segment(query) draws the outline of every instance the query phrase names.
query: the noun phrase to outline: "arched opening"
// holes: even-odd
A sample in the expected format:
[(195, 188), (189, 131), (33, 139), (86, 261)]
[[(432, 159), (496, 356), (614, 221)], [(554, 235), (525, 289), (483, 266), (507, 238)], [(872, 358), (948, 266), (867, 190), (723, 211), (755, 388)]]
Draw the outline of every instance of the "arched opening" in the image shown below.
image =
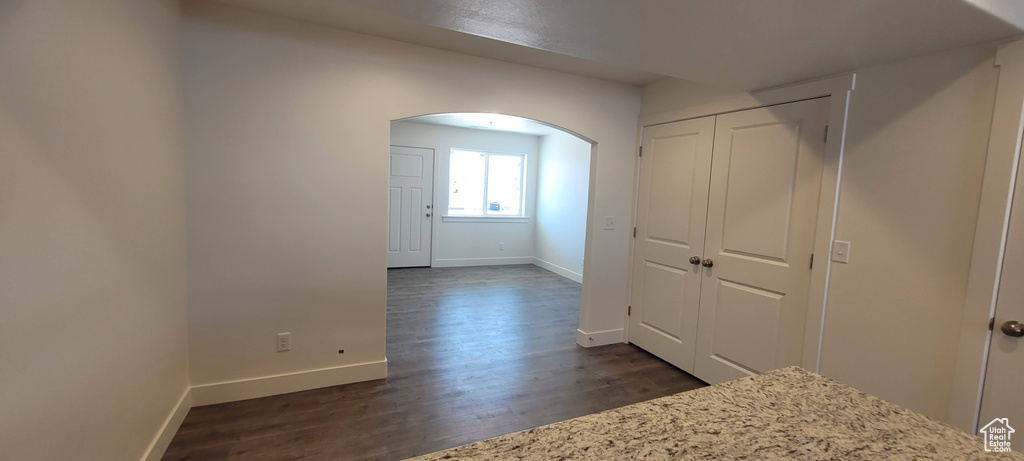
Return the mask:
[(481, 360), (497, 364), (482, 371), (500, 387), (498, 375), (514, 376), (522, 367), (516, 357), (555, 349), (575, 350), (579, 325), (584, 267), (593, 193), (596, 143), (589, 138), (557, 126), (517, 116), (489, 113), (442, 113), (392, 120), (390, 143), (387, 240), (388, 270), (387, 350), (390, 378), (414, 375), (415, 371), (465, 369), (468, 376), (445, 374), (444, 380), (478, 378)]

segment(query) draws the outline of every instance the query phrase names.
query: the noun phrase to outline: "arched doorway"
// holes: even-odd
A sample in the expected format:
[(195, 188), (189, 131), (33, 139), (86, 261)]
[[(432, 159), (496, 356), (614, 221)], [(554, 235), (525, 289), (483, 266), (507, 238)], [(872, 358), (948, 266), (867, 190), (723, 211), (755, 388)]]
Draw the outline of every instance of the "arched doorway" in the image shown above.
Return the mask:
[(389, 376), (402, 376), (408, 366), (460, 368), (483, 357), (511, 359), (508, 354), (539, 352), (532, 345), (548, 343), (573, 350), (577, 340), (591, 199), (595, 143), (587, 137), (553, 125), (510, 115), (486, 113), (444, 113), (405, 118), (391, 122), (388, 202), (388, 337)]

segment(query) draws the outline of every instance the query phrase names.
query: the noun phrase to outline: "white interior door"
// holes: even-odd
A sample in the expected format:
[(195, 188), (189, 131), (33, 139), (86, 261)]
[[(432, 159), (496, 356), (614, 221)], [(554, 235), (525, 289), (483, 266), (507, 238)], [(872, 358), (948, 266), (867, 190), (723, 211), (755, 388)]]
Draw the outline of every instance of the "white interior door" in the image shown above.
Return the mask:
[(432, 221), (433, 154), (433, 149), (391, 146), (390, 155), (389, 209), (388, 236), (388, 254), (387, 259), (389, 268), (430, 266)]
[[(994, 427), (1008, 425), (1022, 434), (1010, 435), (1009, 441), (1015, 451), (1024, 451), (1024, 400), (1022, 396), (1024, 389), (1024, 339), (1020, 336), (1024, 331), (1020, 325), (1024, 320), (1024, 269), (1024, 176), (1024, 167), (1018, 171), (1018, 177), (1015, 189), (996, 306), (996, 312), (983, 391), (982, 406), (978, 428), (990, 431)], [(1007, 421), (996, 422), (987, 429), (985, 428), (997, 418), (1007, 418)]]
[(692, 257), (699, 263), (704, 245), (705, 223), (715, 117), (697, 119), (644, 128), (640, 164), (637, 230), (634, 252), (629, 341), (692, 374), (700, 292), (700, 265), (689, 262)]
[(712, 384), (800, 363), (807, 301), (811, 272), (810, 268), (825, 144), (824, 136), (828, 118), (829, 100), (824, 98), (717, 116), (716, 124), (704, 261), (700, 303), (694, 375)]

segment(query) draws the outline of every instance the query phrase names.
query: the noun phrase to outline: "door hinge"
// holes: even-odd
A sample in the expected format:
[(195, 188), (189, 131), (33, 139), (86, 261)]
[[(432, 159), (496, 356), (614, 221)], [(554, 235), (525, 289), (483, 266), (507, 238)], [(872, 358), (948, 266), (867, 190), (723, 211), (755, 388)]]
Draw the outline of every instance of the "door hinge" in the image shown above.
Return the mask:
[(642, 151), (643, 149), (642, 144), (639, 148), (639, 151), (638, 156), (641, 157), (642, 157)]
[(814, 255), (813, 252), (810, 256), (810, 258), (809, 269), (813, 269), (814, 259)]
[(827, 142), (828, 136), (829, 127), (827, 124), (824, 129), (823, 142)]
[(627, 316), (631, 316), (631, 305), (627, 307)]
[(995, 318), (993, 317), (994, 318), (990, 318), (990, 321), (988, 326), (988, 330), (992, 331), (994, 330), (995, 322)]
[(633, 229), (633, 237), (635, 240), (636, 236), (637, 229), (635, 226)]

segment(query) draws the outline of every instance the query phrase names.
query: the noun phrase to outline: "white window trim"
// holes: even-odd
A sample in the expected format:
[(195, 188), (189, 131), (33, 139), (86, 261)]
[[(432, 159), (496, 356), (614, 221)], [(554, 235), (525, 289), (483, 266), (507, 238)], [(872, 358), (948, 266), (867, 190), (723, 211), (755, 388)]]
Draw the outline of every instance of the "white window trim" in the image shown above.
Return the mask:
[(512, 223), (526, 223), (530, 222), (530, 217), (526, 216), (498, 216), (494, 215), (488, 216), (462, 215), (442, 215), (442, 220), (445, 222), (481, 223), (493, 222)]
[[(528, 179), (525, 171), (528, 155), (523, 153), (499, 152), (478, 149), (453, 147), (449, 150), (448, 169), (448, 180), (445, 185), (446, 208), (450, 206), (450, 188), (451, 156), (453, 152), (457, 151), (481, 153), (485, 155), (483, 179), (483, 185), (482, 208), (485, 214), (481, 215), (452, 215), (448, 214), (442, 215), (442, 221), (447, 222), (529, 222), (529, 218), (526, 214), (526, 192)], [(520, 214), (512, 215), (486, 214), (488, 205), (487, 196), (490, 164), (489, 160), (491, 155), (510, 156), (517, 156), (521, 158), (520, 167), (520, 187), (519, 206)]]

